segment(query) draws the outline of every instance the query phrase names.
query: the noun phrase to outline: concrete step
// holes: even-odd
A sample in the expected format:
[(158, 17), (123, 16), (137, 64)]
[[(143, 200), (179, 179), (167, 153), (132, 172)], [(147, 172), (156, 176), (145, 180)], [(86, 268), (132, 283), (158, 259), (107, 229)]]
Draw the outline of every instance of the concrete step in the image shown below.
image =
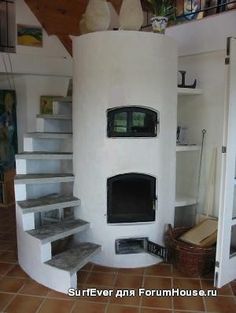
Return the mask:
[(72, 97), (68, 96), (64, 97), (55, 97), (53, 98), (53, 102), (66, 103), (72, 103)]
[(61, 114), (43, 115), (37, 116), (36, 123), (36, 132), (57, 133), (72, 133), (72, 119), (71, 114), (67, 113), (69, 114)]
[(73, 174), (66, 173), (66, 174), (57, 173), (53, 173), (51, 174), (20, 174), (15, 176), (15, 184), (35, 184), (54, 183), (72, 182), (74, 181), (74, 177)]
[(67, 133), (49, 132), (31, 132), (33, 133), (28, 133), (24, 135), (25, 138), (29, 138), (44, 139), (71, 139), (72, 137), (72, 133)]
[(72, 97), (65, 97), (63, 98), (54, 98), (53, 103), (53, 114), (64, 115), (72, 115)]
[(57, 194), (55, 195), (50, 195), (43, 197), (35, 199), (30, 199), (22, 201), (18, 201), (17, 203), (18, 205), (21, 209), (23, 214), (31, 213), (46, 212), (57, 209), (69, 208), (70, 207), (79, 206), (81, 201), (77, 198), (71, 195), (63, 195)]
[(24, 152), (16, 155), (15, 157), (16, 159), (31, 160), (71, 160), (73, 159), (73, 155), (72, 153), (54, 152), (50, 152), (39, 151), (35, 152)]
[(101, 246), (96, 244), (87, 242), (88, 243), (79, 243), (77, 246), (70, 249), (57, 255), (56, 255), (50, 260), (44, 263), (46, 264), (55, 268), (56, 268), (69, 272), (70, 274), (74, 274), (75, 273), (86, 264), (90, 261), (91, 258), (99, 252), (101, 251)]
[(37, 229), (27, 231), (28, 234), (39, 240), (43, 244), (55, 241), (69, 236), (74, 234), (85, 230), (89, 228), (89, 223), (85, 221), (78, 219), (77, 220), (73, 220), (63, 221), (56, 224), (51, 224), (45, 225)]
[(37, 118), (39, 118), (54, 120), (72, 120), (72, 116), (71, 115), (61, 114), (39, 114), (38, 113)]

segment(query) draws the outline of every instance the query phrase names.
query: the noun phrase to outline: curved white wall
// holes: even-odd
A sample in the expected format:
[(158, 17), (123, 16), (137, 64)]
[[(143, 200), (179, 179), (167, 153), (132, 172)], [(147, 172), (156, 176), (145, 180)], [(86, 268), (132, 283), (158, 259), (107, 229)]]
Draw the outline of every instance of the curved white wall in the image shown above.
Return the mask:
[[(177, 96), (177, 51), (175, 43), (168, 37), (151, 33), (127, 31), (108, 31), (88, 34), (74, 39), (74, 85), (73, 106), (74, 172), (76, 176), (74, 194), (81, 199), (81, 206), (78, 210), (78, 216), (91, 222), (91, 229), (78, 239), (96, 242), (102, 245), (102, 253), (94, 260), (98, 263), (109, 266), (134, 267), (155, 264), (158, 260), (147, 254), (125, 255), (115, 255), (115, 239), (134, 237), (148, 237), (153, 241), (161, 243), (165, 223), (173, 223), (175, 190), (175, 147)], [(107, 178), (115, 175), (130, 172), (144, 173), (157, 177), (158, 208), (155, 222), (126, 224), (107, 224)], [(147, 107), (160, 111), (160, 131), (157, 138), (108, 138), (106, 132), (107, 123), (106, 118), (106, 112), (109, 108), (126, 105)]]

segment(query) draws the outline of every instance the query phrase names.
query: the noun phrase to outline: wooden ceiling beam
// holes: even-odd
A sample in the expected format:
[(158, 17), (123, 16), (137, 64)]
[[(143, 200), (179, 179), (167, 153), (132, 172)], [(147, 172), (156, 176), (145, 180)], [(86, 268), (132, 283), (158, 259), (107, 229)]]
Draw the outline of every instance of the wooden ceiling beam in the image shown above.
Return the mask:
[[(80, 31), (79, 24), (82, 17), (86, 9), (89, 0), (25, 0), (26, 4), (27, 4), (42, 26), (46, 31), (50, 35), (57, 35), (58, 37), (69, 52), (72, 53), (72, 47), (71, 40), (69, 35), (80, 36)], [(118, 14), (123, 0), (108, 0), (114, 7)], [(144, 8), (146, 0), (141, 0)]]
[(72, 42), (71, 38), (67, 35), (58, 35), (59, 40), (60, 40), (66, 49), (70, 54), (72, 57)]

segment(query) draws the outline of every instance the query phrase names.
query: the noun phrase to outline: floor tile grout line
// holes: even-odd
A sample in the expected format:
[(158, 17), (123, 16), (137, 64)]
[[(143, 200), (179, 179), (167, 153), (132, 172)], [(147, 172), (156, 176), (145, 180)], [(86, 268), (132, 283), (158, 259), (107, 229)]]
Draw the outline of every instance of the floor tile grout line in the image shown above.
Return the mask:
[[(118, 276), (118, 271), (114, 273), (113, 286), (112, 285), (113, 291), (114, 292), (115, 285), (118, 277)], [(111, 297), (109, 297), (107, 302), (106, 305), (104, 312), (105, 313), (109, 312), (108, 311), (109, 306), (111, 303)]]
[[(14, 264), (10, 264), (10, 263), (8, 264), (12, 266), (6, 271), (8, 272), (5, 272), (2, 276), (1, 274), (0, 278), (7, 276), (7, 274), (16, 266)], [(0, 261), (0, 263), (1, 263), (1, 262)], [(5, 263), (4, 262), (4, 264), (5, 264)], [(8, 275), (8, 277), (9, 277), (9, 276)]]
[[(142, 297), (140, 297), (139, 304), (139, 313), (141, 313), (142, 307)], [(145, 277), (145, 273), (146, 269), (145, 269), (143, 274), (142, 283), (142, 288), (144, 288)]]
[[(72, 313), (74, 311), (74, 307), (75, 309), (77, 302), (76, 304), (76, 300), (74, 300), (74, 302), (71, 308), (70, 312), (67, 313)], [(36, 313), (37, 313), (37, 312), (36, 311)]]
[[(202, 297), (204, 307), (205, 311), (206, 313), (207, 311), (207, 306), (205, 297)], [(200, 280), (200, 286), (203, 291), (203, 286), (201, 278)]]
[(40, 312), (41, 309), (45, 302), (46, 302), (47, 298), (46, 297), (44, 298), (43, 299), (39, 306), (34, 313), (36, 313)]
[(24, 282), (23, 284), (19, 289), (17, 292), (15, 292), (13, 297), (9, 303), (3, 308), (3, 313), (5, 309), (7, 309), (17, 296), (20, 295), (20, 291), (24, 288), (25, 284)]
[[(174, 298), (172, 294), (171, 296), (171, 301), (172, 313), (174, 313), (175, 308), (174, 307)], [(173, 290), (174, 286), (174, 279), (172, 275), (171, 282), (171, 287)]]

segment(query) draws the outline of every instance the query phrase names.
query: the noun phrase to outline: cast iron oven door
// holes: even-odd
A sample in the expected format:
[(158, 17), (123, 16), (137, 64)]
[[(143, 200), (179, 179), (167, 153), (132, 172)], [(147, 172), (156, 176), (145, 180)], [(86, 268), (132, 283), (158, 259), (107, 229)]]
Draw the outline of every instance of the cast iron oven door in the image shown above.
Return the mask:
[(107, 112), (107, 136), (110, 137), (156, 137), (158, 132), (159, 124), (159, 112), (157, 112), (147, 108), (134, 106), (130, 107), (122, 107), (110, 109)]
[(121, 223), (144, 222), (155, 221), (156, 193), (156, 178), (152, 176), (143, 174), (131, 173), (110, 177), (107, 181), (107, 223)]

